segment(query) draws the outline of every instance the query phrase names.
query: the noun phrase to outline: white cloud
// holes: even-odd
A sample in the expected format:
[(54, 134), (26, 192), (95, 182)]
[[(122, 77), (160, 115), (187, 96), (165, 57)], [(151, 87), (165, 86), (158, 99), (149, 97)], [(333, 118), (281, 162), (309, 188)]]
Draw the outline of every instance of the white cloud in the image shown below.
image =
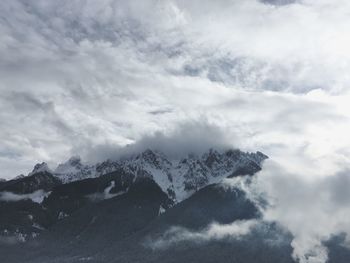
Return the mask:
[(50, 193), (45, 192), (42, 190), (38, 190), (34, 192), (27, 194), (17, 194), (10, 192), (0, 192), (0, 201), (13, 202), (24, 200), (31, 200), (34, 202), (38, 203), (42, 203), (45, 197), (47, 197)]
[[(58, 5), (53, 1), (22, 1), (1, 2), (1, 32), (0, 115), (2, 127), (0, 133), (3, 143), (0, 148), (3, 177), (11, 177), (29, 170), (32, 162), (46, 161), (52, 164), (61, 161), (71, 154), (81, 154), (84, 150), (105, 144), (118, 146), (127, 144), (158, 131), (167, 132), (180, 123), (205, 119), (228, 130), (228, 137), (240, 135), (238, 146), (271, 147), (288, 141), (300, 147), (320, 148), (328, 146), (330, 130), (344, 137), (348, 129), (347, 120), (334, 117), (347, 115), (348, 106), (338, 112), (334, 112), (348, 85), (348, 49), (347, 26), (350, 22), (346, 13), (350, 6), (346, 0), (334, 5), (328, 1), (298, 1), (292, 4), (274, 6), (253, 0), (245, 1), (150, 1), (137, 2), (113, 1), (64, 1)], [(342, 95), (337, 97), (324, 93), (321, 103), (311, 95), (297, 94), (315, 88)], [(279, 92), (280, 90), (298, 93), (294, 95)], [(23, 165), (17, 169), (10, 162)], [(324, 129), (326, 123), (333, 127)], [(310, 147), (309, 140), (315, 141)], [(267, 90), (277, 90), (270, 94)]]
[(323, 244), (335, 235), (346, 234), (348, 240), (350, 233), (350, 227), (348, 220), (350, 213), (349, 205), (350, 201), (350, 195), (348, 190), (350, 186), (349, 170), (345, 170), (332, 174), (320, 176), (316, 166), (314, 171), (310, 170), (298, 173), (296, 172), (291, 173), (284, 167), (269, 158), (265, 161), (263, 170), (257, 174), (252, 184), (248, 184), (244, 183), (244, 179), (227, 180), (228, 184), (240, 187), (248, 193), (248, 197), (255, 201), (259, 205), (259, 201), (262, 196), (268, 201), (268, 205), (261, 206), (261, 210), (263, 214), (263, 220), (270, 222), (276, 222), (290, 231), (293, 237), (291, 245), (293, 248), (293, 257), (297, 262), (304, 263), (325, 263), (328, 259), (328, 248)]
[(207, 242), (211, 240), (216, 240), (226, 238), (230, 238), (239, 239), (245, 236), (251, 232), (251, 230), (259, 223), (255, 220), (244, 220), (242, 221), (238, 220), (232, 223), (224, 225), (215, 223), (211, 224), (208, 228), (202, 231), (192, 231), (182, 227), (173, 227), (163, 234), (161, 238), (154, 240), (150, 240), (144, 245), (149, 246), (153, 249), (164, 249), (177, 243), (185, 241), (189, 241), (197, 243)]

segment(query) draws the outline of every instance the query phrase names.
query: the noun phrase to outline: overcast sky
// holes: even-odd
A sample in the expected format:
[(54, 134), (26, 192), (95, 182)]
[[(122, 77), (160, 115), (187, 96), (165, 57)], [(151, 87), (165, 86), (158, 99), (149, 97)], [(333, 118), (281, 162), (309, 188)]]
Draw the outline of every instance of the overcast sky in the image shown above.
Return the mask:
[[(314, 193), (321, 188), (332, 195), (344, 181), (349, 186), (345, 170), (349, 168), (350, 135), (350, 84), (350, 0), (216, 0), (163, 0), (126, 1), (122, 0), (12, 0), (0, 2), (0, 178), (10, 178), (22, 173), (27, 174), (37, 162), (46, 161), (52, 167), (74, 155), (79, 155), (88, 163), (114, 157), (119, 147), (134, 143), (147, 147), (159, 141), (171, 149), (174, 145), (197, 147), (223, 145), (253, 151), (260, 150), (270, 156), (271, 161), (260, 178), (275, 178), (276, 173), (292, 180), (293, 184)], [(272, 179), (265, 188), (270, 189), (278, 188), (279, 179)], [(301, 210), (302, 200), (297, 199), (291, 213)], [(270, 218), (281, 217), (283, 209), (269, 213)], [(335, 219), (333, 231), (344, 230)], [(295, 223), (279, 218), (292, 229)], [(321, 217), (316, 212), (309, 217), (311, 226), (315, 215)], [(313, 205), (314, 201), (309, 195), (304, 197)], [(280, 196), (283, 192), (273, 191), (272, 195)], [(340, 201), (349, 201), (347, 194)], [(300, 242), (294, 249), (301, 250)], [(322, 233), (327, 237), (332, 233)]]
[[(350, 97), (349, 93), (350, 75), (350, 1), (346, 0), (216, 0), (163, 0), (126, 1), (120, 0), (13, 0), (0, 2), (0, 178), (11, 178), (21, 173), (27, 174), (37, 162), (46, 161), (52, 167), (74, 155), (80, 155), (85, 162), (95, 162), (116, 156), (121, 146), (135, 143), (135, 149), (156, 146), (171, 153), (216, 146), (234, 147), (252, 151), (260, 150), (271, 156), (259, 178), (261, 187), (278, 201), (274, 209), (267, 211), (266, 218), (279, 221), (295, 235), (293, 256), (303, 262), (325, 262), (327, 254), (321, 243), (335, 233), (350, 232), (349, 225), (343, 220), (350, 217), (349, 204), (350, 200), (348, 175), (350, 143)], [(309, 253), (317, 255), (315, 261), (305, 258)], [(331, 211), (334, 216), (330, 219), (325, 211)]]
[[(1, 177), (10, 178), (21, 173), (27, 174), (36, 162), (47, 161), (52, 167), (74, 155), (80, 155), (86, 161), (94, 162), (113, 154), (112, 148), (136, 142), (159, 131), (169, 137), (200, 125), (212, 126), (225, 135), (226, 144), (248, 150), (262, 150), (271, 157), (280, 159), (293, 169), (301, 168), (295, 162), (306, 162), (311, 171), (314, 164), (326, 174), (348, 163), (349, 127), (348, 87), (350, 82), (350, 34), (349, 1), (343, 0), (298, 1), (210, 0), (177, 1), (67, 0), (58, 1), (42, 0), (14, 0), (0, 2), (0, 139), (0, 157)], [(218, 131), (205, 135), (213, 144)]]

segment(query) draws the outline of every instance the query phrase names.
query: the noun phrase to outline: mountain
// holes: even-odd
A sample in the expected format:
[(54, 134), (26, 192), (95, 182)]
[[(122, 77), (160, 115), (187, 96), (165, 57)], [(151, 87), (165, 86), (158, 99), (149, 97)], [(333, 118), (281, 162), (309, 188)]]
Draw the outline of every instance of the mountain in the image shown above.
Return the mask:
[(212, 149), (200, 155), (190, 154), (177, 159), (172, 159), (158, 151), (148, 149), (142, 152), (120, 158), (114, 161), (109, 160), (92, 165), (83, 164), (79, 156), (72, 157), (52, 171), (45, 162), (36, 164), (28, 176), (21, 176), (9, 181), (1, 182), (0, 187), (0, 231), (5, 237), (25, 241), (35, 237), (48, 228), (82, 208), (90, 204), (113, 198), (128, 193), (138, 179), (145, 178), (153, 180), (167, 196), (167, 200), (160, 209), (165, 210), (189, 197), (200, 189), (208, 185), (220, 182), (223, 178), (248, 174), (251, 175), (260, 170), (262, 162), (268, 157), (260, 152), (254, 153), (245, 153), (238, 150), (218, 151)]
[[(44, 262), (48, 263), (59, 262), (63, 263), (84, 262), (204, 262), (263, 262), (293, 262), (290, 256), (291, 250), (288, 242), (283, 243), (277, 250), (259, 237), (264, 234), (273, 241), (280, 230), (275, 226), (266, 225), (264, 231), (257, 230), (245, 239), (239, 240), (233, 239), (213, 240), (206, 242), (193, 243), (185, 240), (176, 241), (170, 248), (164, 247), (155, 248), (154, 244), (159, 244), (159, 240), (166, 239), (168, 231), (174, 227), (191, 231), (202, 231), (213, 221), (223, 224), (228, 224), (242, 220), (256, 220), (260, 218), (260, 214), (255, 204), (248, 199), (243, 191), (234, 188), (228, 189), (219, 184), (210, 185), (201, 189), (187, 199), (168, 209), (164, 213), (160, 213), (160, 208), (168, 202), (168, 197), (154, 181), (148, 178), (138, 178), (127, 193), (98, 203), (91, 203), (56, 224), (33, 241), (25, 243), (20, 246), (21, 254), (12, 253), (13, 246), (7, 248), (5, 255), (2, 259), (8, 263), (24, 262), (29, 263)], [(252, 261), (260, 256), (266, 256), (258, 261)]]
[(5, 181), (0, 184), (0, 242), (10, 242), (25, 241), (29, 238), (35, 238), (42, 230), (51, 225), (55, 220), (47, 216), (47, 212), (41, 204), (53, 188), (62, 182), (46, 170), (42, 169), (42, 168), (48, 165), (43, 164), (41, 165), (36, 165), (33, 171), (28, 176), (22, 177), (18, 177), (13, 180)]
[(55, 186), (61, 184), (60, 180), (48, 171), (41, 171), (36, 172), (32, 172), (27, 176), (4, 182), (0, 184), (0, 192), (10, 192), (16, 194), (30, 194), (38, 190), (49, 191)]
[[(45, 163), (37, 164), (28, 176), (0, 182), (0, 262), (13, 263), (77, 263), (81, 262), (102, 263), (146, 262), (153, 263), (165, 262), (224, 263), (258, 263), (293, 263), (292, 235), (285, 229), (273, 222), (265, 222), (260, 209), (266, 204), (263, 198), (252, 198), (245, 190), (252, 182), (267, 156), (259, 152), (253, 153), (245, 153), (238, 150), (219, 151), (212, 149), (202, 154), (189, 154), (180, 158), (173, 159), (158, 151), (148, 150), (113, 161), (109, 160), (93, 165), (84, 164), (79, 157), (73, 157), (52, 171)], [(342, 245), (346, 237), (339, 235), (324, 244), (329, 251), (329, 263), (347, 263), (350, 255), (349, 251)], [(233, 178), (230, 185), (224, 178)]]
[[(75, 263), (80, 262), (103, 263), (146, 262), (151, 263), (166, 262), (170, 263), (183, 262), (208, 263), (212, 262), (231, 263), (269, 263), (273, 262), (286, 263), (294, 262), (292, 258), (291, 235), (274, 223), (268, 223), (261, 221), (261, 215), (255, 203), (250, 200), (243, 191), (235, 187), (227, 188), (226, 184), (215, 184), (204, 187), (185, 200), (168, 209), (164, 213), (160, 213), (160, 208), (168, 202), (168, 197), (154, 181), (148, 178), (138, 178), (127, 193), (103, 201), (90, 203), (78, 210), (70, 216), (61, 220), (32, 241), (15, 245), (0, 246), (0, 262), (15, 263), (42, 263)], [(229, 228), (236, 222), (252, 222), (260, 222), (250, 232), (240, 237), (228, 236), (221, 238), (212, 237), (206, 238), (213, 230), (209, 227), (212, 222), (220, 223), (224, 227)], [(335, 240), (328, 246), (332, 251), (329, 263), (346, 263), (350, 253), (342, 246), (340, 241)]]
[(67, 183), (88, 178), (95, 178), (116, 171), (122, 171), (131, 175), (135, 178), (142, 177), (147, 177), (151, 178), (172, 198), (174, 202), (179, 202), (190, 196), (194, 192), (206, 185), (217, 182), (226, 177), (232, 177), (242, 175), (253, 174), (260, 170), (262, 161), (268, 157), (260, 152), (254, 153), (245, 153), (238, 150), (230, 150), (221, 152), (211, 149), (207, 152), (201, 155), (190, 154), (178, 159), (170, 159), (164, 154), (158, 151), (148, 149), (143, 152), (126, 157), (121, 158), (115, 161), (108, 160), (94, 165), (82, 164), (80, 157), (72, 157), (66, 163), (60, 164), (52, 173), (64, 183)]

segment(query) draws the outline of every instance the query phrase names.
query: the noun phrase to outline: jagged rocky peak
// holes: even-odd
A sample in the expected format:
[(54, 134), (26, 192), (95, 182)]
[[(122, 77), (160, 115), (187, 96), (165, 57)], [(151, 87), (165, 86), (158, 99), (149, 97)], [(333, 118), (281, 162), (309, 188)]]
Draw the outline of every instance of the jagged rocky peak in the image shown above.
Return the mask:
[(254, 156), (256, 157), (257, 161), (261, 162), (269, 158), (268, 157), (268, 156), (259, 151), (258, 150)]
[(68, 161), (68, 163), (72, 166), (76, 167), (80, 167), (82, 166), (81, 161), (81, 160), (80, 156), (76, 155), (78, 156), (72, 156)]
[(41, 162), (43, 163), (39, 163), (35, 165), (32, 171), (27, 175), (29, 176), (39, 173), (47, 172), (48, 173), (52, 173), (52, 170), (51, 170), (46, 162)]
[(65, 162), (60, 164), (59, 164), (55, 170), (54, 169), (54, 174), (58, 177), (64, 182), (68, 182), (72, 181), (79, 180), (86, 178), (95, 177), (95, 166), (88, 165), (82, 163), (80, 156), (74, 156), (70, 158)]
[(113, 161), (109, 159), (100, 163), (97, 163), (95, 166), (96, 175), (101, 175), (109, 173), (115, 171), (120, 167), (120, 163), (116, 161)]
[[(123, 156), (115, 160), (107, 160), (103, 162), (95, 164), (84, 164), (79, 156), (74, 156), (58, 166), (52, 173), (57, 178), (62, 182), (65, 183), (91, 178), (99, 177), (116, 171), (129, 176), (135, 179), (139, 177), (147, 177), (153, 179), (161, 188), (166, 193), (172, 193), (171, 198), (176, 202), (180, 201), (188, 197), (192, 193), (209, 184), (216, 183), (224, 178), (245, 175), (252, 175), (261, 169), (262, 162), (268, 157), (264, 154), (260, 152), (252, 153), (243, 152), (239, 150), (210, 149), (203, 153), (192, 153), (182, 156), (170, 157), (160, 151), (153, 149), (147, 149), (141, 152)], [(51, 171), (45, 163), (36, 165), (31, 174), (43, 171)]]
[(2, 184), (1, 189), (0, 187), (0, 192), (9, 192), (22, 195), (29, 194), (33, 194), (33, 196), (41, 195), (41, 193), (34, 193), (37, 191), (47, 192), (57, 185), (61, 184), (60, 180), (54, 176), (51, 170), (45, 162), (34, 165), (34, 170), (27, 175), (29, 176), (21, 176), (8, 181)]
[(24, 178), (26, 176), (23, 174), (21, 174), (13, 178), (13, 180), (16, 180)]
[(161, 169), (165, 167), (163, 166), (169, 166), (172, 164), (171, 163), (164, 154), (156, 150), (146, 149), (146, 150), (136, 156), (136, 159), (140, 160), (158, 169)]
[(74, 156), (70, 158), (65, 162), (60, 164), (59, 164), (55, 170), (55, 173), (63, 173), (68, 171), (66, 170), (70, 170), (75, 169), (73, 170), (80, 169), (82, 166), (81, 160), (80, 156)]
[(220, 157), (221, 157), (218, 151), (214, 150), (215, 149), (210, 149), (208, 152), (203, 155), (205, 161), (204, 161), (207, 166), (211, 168), (214, 164), (219, 163), (221, 159)]

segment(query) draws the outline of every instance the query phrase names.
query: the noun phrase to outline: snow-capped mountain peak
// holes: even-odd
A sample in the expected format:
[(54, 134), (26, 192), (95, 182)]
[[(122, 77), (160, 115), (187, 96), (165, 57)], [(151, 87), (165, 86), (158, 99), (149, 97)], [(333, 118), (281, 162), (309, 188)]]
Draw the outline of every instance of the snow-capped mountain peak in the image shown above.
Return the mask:
[[(260, 170), (262, 162), (268, 157), (260, 152), (252, 153), (248, 153), (237, 150), (220, 150), (210, 149), (204, 153), (200, 154), (189, 154), (183, 157), (174, 158), (170, 158), (165, 154), (159, 151), (151, 149), (147, 149), (139, 153), (122, 157), (116, 160), (107, 160), (103, 162), (95, 164), (84, 164), (79, 156), (74, 156), (58, 166), (52, 173), (55, 176), (63, 183), (67, 183), (84, 179), (99, 177), (114, 172), (121, 172), (134, 179), (141, 177), (147, 177), (153, 179), (170, 198), (177, 202), (189, 197), (192, 193), (209, 184), (216, 183), (224, 178), (242, 175), (251, 175)], [(44, 163), (36, 166), (32, 173), (40, 171), (50, 171), (46, 164)]]
[(81, 168), (82, 166), (81, 162), (81, 158), (78, 156), (73, 156), (64, 163), (58, 165), (54, 172), (57, 174), (61, 174), (74, 173), (78, 172)]
[(45, 172), (52, 173), (52, 170), (51, 170), (46, 162), (41, 162), (43, 163), (39, 163), (35, 165), (32, 171), (27, 175), (29, 176), (39, 173)]
[[(164, 203), (159, 204), (159, 214), (172, 206), (190, 197), (209, 185), (218, 183), (225, 178), (244, 175), (252, 175), (261, 169), (262, 162), (268, 157), (260, 152), (248, 153), (237, 150), (219, 150), (211, 149), (203, 153), (192, 153), (181, 156), (168, 156), (164, 153), (153, 149), (147, 149), (139, 153), (125, 156), (115, 160), (108, 160), (95, 164), (85, 164), (79, 156), (73, 156), (66, 161), (58, 165), (56, 169), (52, 171), (45, 162), (37, 164), (28, 176), (0, 184), (0, 199), (15, 202), (31, 200), (43, 208), (44, 213), (48, 212), (58, 220), (70, 215), (87, 202), (99, 202), (122, 195), (138, 195), (148, 191), (152, 194), (158, 190), (164, 198)], [(42, 232), (32, 229), (32, 224), (22, 230), (23, 235)], [(41, 218), (34, 215), (30, 221), (40, 222)], [(147, 190), (149, 182), (154, 186)], [(41, 214), (40, 209), (32, 212)], [(30, 201), (25, 203), (31, 207)], [(12, 231), (18, 231), (14, 227)]]
[(171, 163), (164, 154), (158, 151), (153, 150), (149, 149), (147, 149), (140, 154), (136, 156), (136, 160), (138, 160), (142, 163), (148, 165), (149, 165), (157, 169), (162, 169), (171, 166)]
[(95, 166), (86, 165), (82, 163), (80, 156), (73, 156), (65, 162), (61, 164), (60, 163), (54, 171), (54, 175), (58, 177), (61, 181), (65, 183), (73, 181), (81, 180), (86, 178), (95, 177), (96, 172), (95, 171)]

